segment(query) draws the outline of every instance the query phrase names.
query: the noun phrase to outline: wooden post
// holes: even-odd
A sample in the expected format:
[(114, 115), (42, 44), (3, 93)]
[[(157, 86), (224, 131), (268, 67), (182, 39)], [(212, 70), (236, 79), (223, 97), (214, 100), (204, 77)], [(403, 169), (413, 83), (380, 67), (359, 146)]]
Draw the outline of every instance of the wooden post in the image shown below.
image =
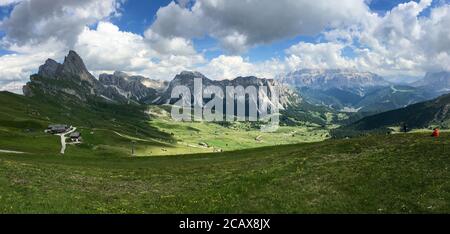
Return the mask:
[(132, 140), (132, 144), (131, 155), (134, 156), (135, 154), (135, 143), (137, 142), (133, 141)]

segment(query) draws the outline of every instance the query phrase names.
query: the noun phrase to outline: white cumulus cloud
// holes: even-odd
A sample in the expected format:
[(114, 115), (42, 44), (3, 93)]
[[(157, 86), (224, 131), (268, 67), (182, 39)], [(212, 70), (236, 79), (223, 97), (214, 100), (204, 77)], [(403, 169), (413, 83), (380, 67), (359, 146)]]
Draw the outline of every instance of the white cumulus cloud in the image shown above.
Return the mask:
[(218, 39), (224, 48), (231, 52), (241, 52), (255, 45), (270, 43), (277, 40), (289, 38), (298, 35), (312, 35), (317, 34), (328, 27), (337, 27), (358, 22), (368, 14), (368, 7), (363, 0), (344, 0), (338, 1), (318, 0), (314, 1), (304, 0), (293, 1), (289, 0), (247, 0), (243, 1), (223, 0), (197, 0), (191, 8), (185, 8), (173, 2), (167, 6), (160, 9), (157, 14), (155, 22), (149, 30), (164, 37), (177, 37), (192, 38), (210, 35)]
[[(61, 61), (69, 49), (74, 49), (83, 57), (88, 68), (95, 74), (117, 70), (168, 80), (183, 70), (198, 70), (215, 79), (228, 79), (240, 76), (257, 76), (271, 78), (283, 73), (302, 68), (351, 68), (373, 72), (388, 76), (420, 76), (429, 71), (450, 70), (450, 4), (446, 0), (434, 5), (431, 0), (412, 1), (400, 4), (383, 14), (374, 13), (369, 9), (367, 0), (343, 0), (339, 1), (313, 0), (180, 0), (174, 1), (158, 10), (153, 23), (141, 34), (132, 33), (113, 24), (111, 18), (120, 16), (122, 0), (0, 0), (0, 6), (13, 6), (12, 13), (0, 22), (0, 30), (4, 35), (0, 40), (0, 48), (10, 52), (0, 57), (0, 89), (17, 90), (48, 57)], [(300, 35), (311, 35), (318, 39), (313, 42), (300, 41), (291, 45), (275, 58), (254, 62), (245, 56), (245, 52), (252, 48), (295, 37)], [(206, 37), (214, 39), (225, 52), (207, 61), (203, 53), (196, 49), (195, 41)], [(206, 51), (213, 48), (201, 48)]]

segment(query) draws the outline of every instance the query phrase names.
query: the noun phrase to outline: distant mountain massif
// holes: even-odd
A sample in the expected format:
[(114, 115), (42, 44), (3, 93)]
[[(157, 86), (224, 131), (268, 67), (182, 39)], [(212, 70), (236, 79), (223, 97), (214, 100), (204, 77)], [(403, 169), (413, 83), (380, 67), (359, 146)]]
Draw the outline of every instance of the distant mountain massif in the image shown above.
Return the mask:
[(324, 105), (337, 110), (347, 112), (360, 112), (377, 113), (405, 107), (412, 104), (432, 99), (450, 91), (450, 73), (446, 72), (428, 74), (424, 79), (411, 85), (399, 85), (388, 82), (381, 77), (373, 73), (351, 70), (329, 69), (331, 70), (309, 69), (305, 69), (290, 73), (281, 78), (283, 82), (297, 88), (302, 96), (311, 103), (320, 105)]

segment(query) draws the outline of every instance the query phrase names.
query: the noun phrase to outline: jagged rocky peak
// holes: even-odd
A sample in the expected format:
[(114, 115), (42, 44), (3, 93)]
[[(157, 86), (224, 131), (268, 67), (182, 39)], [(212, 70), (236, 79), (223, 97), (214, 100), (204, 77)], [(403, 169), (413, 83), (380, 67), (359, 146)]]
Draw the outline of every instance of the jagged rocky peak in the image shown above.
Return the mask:
[(84, 80), (93, 83), (95, 82), (95, 78), (90, 74), (81, 58), (75, 51), (71, 50), (67, 56), (65, 57), (64, 62), (62, 68), (62, 73), (64, 74), (68, 74), (75, 75), (79, 76), (81, 80)]
[(76, 73), (87, 71), (87, 69), (82, 59), (81, 58), (75, 51), (71, 50), (65, 58), (64, 61), (63, 66), (64, 64), (64, 70), (71, 73), (78, 74)]
[[(89, 96), (93, 96), (97, 95), (103, 91), (103, 87), (99, 83), (89, 72), (80, 56), (73, 51), (70, 51), (64, 60), (64, 64), (61, 64), (52, 59), (47, 59), (44, 64), (40, 66), (37, 74), (30, 76), (30, 81), (23, 88), (24, 95), (29, 96), (33, 96), (36, 91), (49, 95), (57, 96), (63, 93), (66, 94), (77, 97), (78, 99), (85, 100)], [(49, 79), (61, 81), (68, 81), (66, 82), (48, 82)]]
[[(102, 98), (112, 102), (127, 103), (131, 101), (142, 103), (148, 102), (154, 99), (157, 92), (155, 89), (149, 88), (142, 84), (142, 80), (147, 80), (147, 78), (140, 76), (131, 76), (122, 72), (115, 72), (113, 75), (105, 74), (100, 75), (100, 80), (98, 80), (89, 72), (80, 56), (74, 51), (70, 51), (64, 60), (63, 65), (51, 59), (47, 60), (44, 65), (40, 66), (38, 74), (31, 76), (31, 81), (23, 87), (23, 91), (26, 96), (32, 96), (35, 91), (49, 95), (55, 96), (62, 95), (69, 95), (85, 101), (91, 98)], [(65, 82), (49, 82), (49, 78), (59, 81)]]
[(65, 58), (63, 64), (61, 64), (52, 59), (47, 59), (45, 63), (39, 67), (38, 75), (48, 78), (62, 79), (66, 79), (73, 78), (74, 76), (80, 79), (87, 81), (92, 84), (96, 82), (95, 78), (90, 74), (81, 58), (76, 52), (71, 50)]
[(56, 75), (59, 68), (60, 69), (61, 64), (52, 59), (47, 59), (45, 63), (39, 67), (38, 75), (45, 77), (53, 78), (57, 76)]

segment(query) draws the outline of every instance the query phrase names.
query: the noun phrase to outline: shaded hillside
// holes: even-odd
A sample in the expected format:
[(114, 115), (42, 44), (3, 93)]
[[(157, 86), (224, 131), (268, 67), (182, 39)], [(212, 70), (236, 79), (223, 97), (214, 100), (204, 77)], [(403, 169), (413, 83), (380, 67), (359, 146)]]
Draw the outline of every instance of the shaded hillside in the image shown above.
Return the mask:
[(343, 127), (334, 131), (334, 135), (338, 135), (347, 134), (344, 132), (359, 131), (375, 131), (385, 129), (392, 126), (402, 126), (406, 124), (408, 128), (426, 128), (432, 126), (438, 126), (442, 128), (450, 128), (450, 95), (445, 95), (433, 100), (412, 105), (404, 108), (386, 112), (367, 117), (364, 118), (348, 126)]
[(72, 125), (80, 127), (103, 129), (107, 129), (144, 137), (163, 139), (170, 141), (171, 137), (167, 133), (163, 133), (152, 127), (148, 123), (150, 117), (145, 113), (146, 107), (138, 105), (133, 105), (117, 104), (105, 102), (101, 99), (90, 98), (85, 101), (80, 100), (62, 92), (56, 92), (58, 99), (47, 95), (36, 89), (33, 97), (27, 97), (7, 92), (0, 92), (0, 127), (8, 127), (15, 128), (21, 131), (42, 131), (50, 124), (59, 123)]
[(317, 89), (313, 89), (305, 87), (299, 89), (300, 93), (309, 103), (325, 105), (337, 110), (349, 110), (368, 113), (378, 113), (405, 107), (405, 106), (424, 101), (430, 100), (437, 97), (441, 93), (432, 92), (424, 88), (401, 85), (392, 85), (390, 86), (384, 86), (360, 88), (334, 88), (325, 90)]

